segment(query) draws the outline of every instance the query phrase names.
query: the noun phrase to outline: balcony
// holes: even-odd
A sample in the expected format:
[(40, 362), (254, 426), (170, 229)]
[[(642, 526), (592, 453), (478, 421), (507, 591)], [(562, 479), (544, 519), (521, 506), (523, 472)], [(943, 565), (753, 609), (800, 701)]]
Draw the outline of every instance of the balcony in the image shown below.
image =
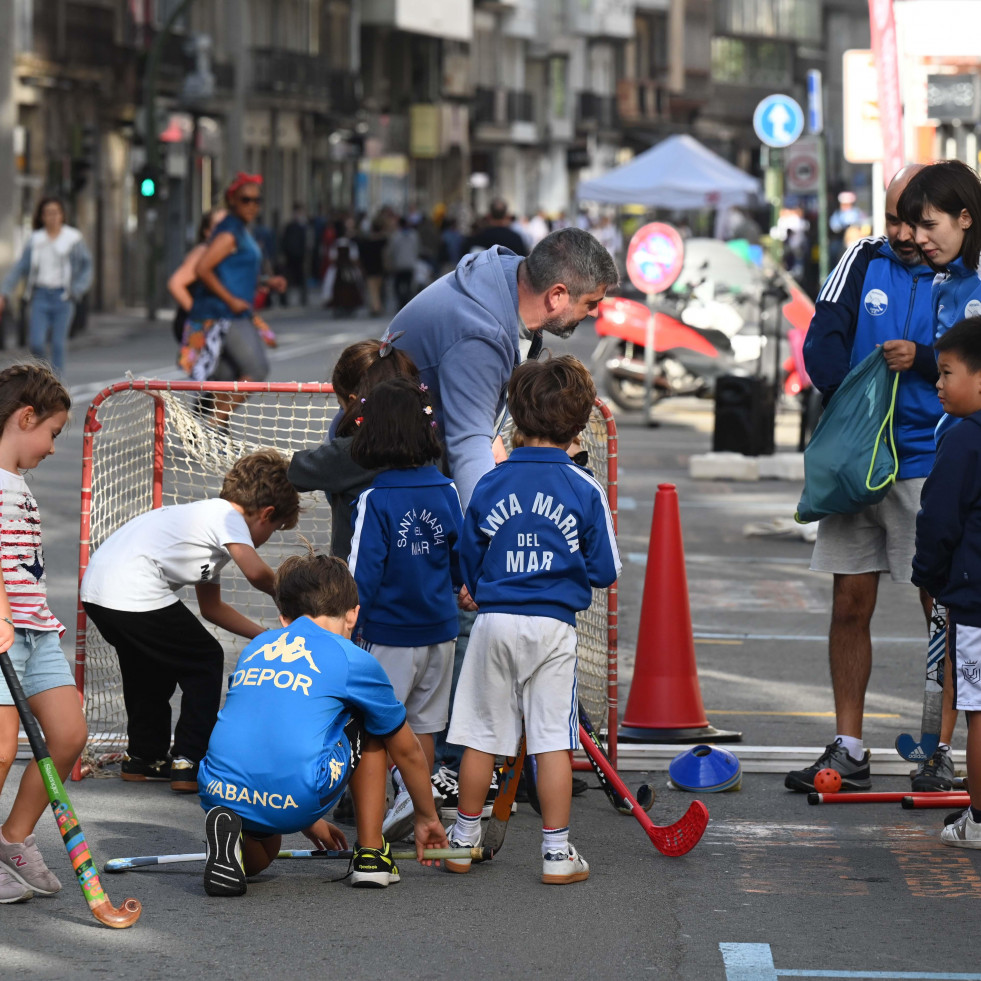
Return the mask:
[(502, 87), (484, 88), (475, 89), (473, 105), (474, 136), (477, 141), (492, 142), (510, 141), (523, 144), (535, 142), (538, 138), (534, 95), (529, 91), (509, 90)]
[[(385, 27), (411, 33), (452, 40), (470, 42), (473, 36), (473, 4), (459, 0), (427, 0), (423, 3), (416, 0), (362, 0), (361, 21), (363, 25)], [(513, 4), (505, 3), (501, 7), (512, 8)]]
[(616, 97), (612, 96), (599, 95), (589, 92), (579, 92), (577, 100), (577, 113), (576, 117), (577, 127), (582, 130), (609, 130), (615, 127), (617, 102)]
[(628, 40), (634, 36), (635, 24), (635, 0), (566, 0), (567, 27), (570, 33), (585, 37), (591, 40), (608, 39)]
[(650, 79), (620, 79), (617, 86), (617, 113), (620, 123), (625, 126), (644, 126), (663, 120), (669, 113), (669, 94), (658, 83)]
[(253, 91), (261, 95), (289, 97), (304, 100), (314, 100), (327, 104), (326, 108), (345, 114), (354, 113), (358, 107), (360, 82), (357, 76), (349, 72), (330, 69), (327, 61), (323, 58), (280, 49), (256, 48), (251, 50), (253, 71)]
[(715, 0), (715, 35), (723, 35), (775, 39), (819, 44), (822, 37), (821, 5), (813, 0)]

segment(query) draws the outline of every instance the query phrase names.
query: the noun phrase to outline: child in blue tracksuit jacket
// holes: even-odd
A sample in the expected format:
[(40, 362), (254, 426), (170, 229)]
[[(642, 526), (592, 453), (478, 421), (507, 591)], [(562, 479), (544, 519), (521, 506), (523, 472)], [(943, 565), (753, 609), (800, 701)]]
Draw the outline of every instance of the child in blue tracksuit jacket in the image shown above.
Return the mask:
[[(448, 719), (454, 648), (458, 629), (456, 591), (461, 583), (457, 547), (463, 515), (455, 485), (430, 462), (442, 454), (435, 419), (426, 390), (414, 381), (400, 377), (376, 386), (363, 401), (362, 422), (351, 444), (351, 460), (364, 468), (383, 470), (356, 502), (349, 566), (357, 584), (361, 606), (355, 636), (385, 669), (399, 699), (405, 703), (409, 723), (418, 736), (432, 770), (435, 755), (434, 734), (443, 731)], [(387, 839), (397, 840), (413, 827), (413, 804), (397, 770), (392, 768), (397, 797), (382, 829)]]
[[(588, 422), (596, 390), (586, 368), (572, 356), (525, 363), (514, 371), (508, 389), (509, 408), (524, 445), (477, 483), (464, 520), (461, 561), (466, 592), (461, 590), (461, 606), (471, 599), (479, 607), (458, 684), (447, 741), (466, 746), (460, 770), (458, 816), (450, 838), (462, 844), (479, 841), (481, 812), (491, 780), (495, 755), (516, 756), (524, 717), (527, 752), (537, 757), (539, 795), (543, 820), (542, 882), (564, 884), (587, 879), (590, 867), (569, 841), (572, 775), (569, 751), (578, 747), (575, 616), (590, 605), (592, 587), (604, 588), (615, 582), (621, 568), (611, 514), (603, 489), (588, 471), (573, 464), (566, 451)], [(468, 872), (470, 862), (446, 861), (449, 871)]]
[(981, 417), (981, 317), (971, 317), (955, 325), (936, 342), (940, 375), (937, 387), (946, 412), (963, 421), (947, 430), (940, 438), (934, 467), (924, 485), (916, 525), (916, 550), (911, 581), (927, 590), (938, 602), (948, 607), (947, 669), (954, 683), (954, 708), (965, 710), (968, 721), (967, 764), (971, 804), (958, 821), (942, 829), (941, 841), (955, 847), (981, 848), (981, 623)]

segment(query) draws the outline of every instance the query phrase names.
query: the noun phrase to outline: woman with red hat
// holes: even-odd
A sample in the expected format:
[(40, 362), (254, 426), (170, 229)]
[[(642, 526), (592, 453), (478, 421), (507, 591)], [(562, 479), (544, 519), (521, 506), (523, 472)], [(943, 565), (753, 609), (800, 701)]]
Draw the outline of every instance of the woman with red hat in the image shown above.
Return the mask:
[[(215, 227), (210, 240), (196, 267), (197, 278), (202, 287), (195, 298), (185, 328), (179, 364), (194, 380), (237, 381), (264, 381), (268, 374), (269, 364), (264, 347), (273, 342), (272, 332), (252, 311), (261, 268), (262, 254), (248, 227), (258, 213), (261, 201), (262, 176), (238, 173), (226, 191), (227, 216)], [(212, 410), (216, 422), (225, 427), (231, 410), (246, 397), (237, 393), (222, 393), (215, 396)], [(287, 286), (283, 277), (275, 276), (265, 281), (270, 288), (282, 293)]]

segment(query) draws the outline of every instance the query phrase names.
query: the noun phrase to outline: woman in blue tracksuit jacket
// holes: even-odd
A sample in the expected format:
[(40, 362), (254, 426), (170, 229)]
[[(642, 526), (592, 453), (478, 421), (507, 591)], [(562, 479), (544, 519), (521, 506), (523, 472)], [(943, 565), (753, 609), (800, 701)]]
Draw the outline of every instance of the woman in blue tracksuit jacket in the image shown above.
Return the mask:
[(434, 733), (443, 731), (448, 720), (454, 646), (458, 630), (456, 591), (461, 583), (457, 548), (463, 516), (456, 486), (431, 463), (442, 454), (431, 402), (423, 385), (403, 377), (378, 384), (362, 401), (364, 409), (350, 449), (352, 461), (368, 470), (382, 470), (356, 501), (349, 566), (359, 589), (360, 612), (353, 636), (375, 656), (386, 671), (432, 768), (434, 761)]
[[(960, 161), (948, 160), (926, 166), (912, 177), (900, 198), (897, 206), (900, 218), (914, 229), (914, 239), (926, 259), (937, 272), (931, 292), (934, 333), (935, 340), (963, 318), (981, 315), (981, 277), (978, 272), (981, 255), (981, 181), (975, 171)], [(958, 419), (945, 415), (936, 426), (936, 440)]]

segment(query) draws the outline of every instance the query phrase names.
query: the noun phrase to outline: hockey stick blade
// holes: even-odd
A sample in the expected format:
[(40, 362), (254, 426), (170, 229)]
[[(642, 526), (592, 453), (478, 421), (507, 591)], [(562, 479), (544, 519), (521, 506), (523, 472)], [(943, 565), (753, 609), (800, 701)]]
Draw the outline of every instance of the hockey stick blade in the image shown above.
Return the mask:
[(677, 857), (691, 851), (702, 837), (709, 821), (709, 812), (701, 801), (694, 801), (680, 820), (669, 826), (658, 826), (653, 823), (630, 792), (608, 760), (599, 751), (580, 723), (580, 737), (584, 750), (600, 767), (612, 786), (624, 801), (633, 806), (631, 811), (659, 852), (668, 856)]
[(896, 737), (895, 746), (898, 754), (904, 759), (911, 762), (924, 762), (930, 760), (938, 747), (940, 742), (939, 733), (928, 733), (924, 732), (918, 740), (912, 734), (904, 733)]
[(517, 754), (514, 758), (507, 758), (504, 770), (499, 780), (499, 789), (494, 801), (492, 813), (482, 836), (482, 846), (488, 859), (497, 853), (503, 845), (511, 812), (511, 808), (516, 796), (519, 777), (522, 771), (526, 749), (524, 732), (522, 732)]
[[(621, 814), (630, 815), (633, 809), (614, 789), (597, 763), (589, 755), (589, 762), (600, 783), (601, 788), (614, 808)], [(578, 704), (578, 713), (580, 724), (587, 735), (592, 741), (597, 750), (603, 755), (612, 768), (612, 764), (606, 755), (599, 738), (585, 709), (580, 700)], [(649, 784), (643, 784), (638, 788), (636, 799), (644, 811), (648, 812), (654, 803), (655, 795), (654, 789)]]
[[(206, 861), (206, 853), (180, 853), (168, 855), (152, 855), (110, 859), (105, 864), (104, 869), (105, 873), (119, 873), (135, 869), (163, 865)], [(492, 856), (482, 847), (461, 847), (441, 849), (427, 849), (423, 856), (428, 860), (469, 858), (473, 861), (489, 860)], [(354, 854), (352, 850), (319, 850), (285, 849), (277, 854), (276, 859), (305, 859), (350, 860)], [(393, 849), (391, 853), (393, 859), (400, 861), (411, 861), (417, 858), (415, 850)]]
[(103, 924), (117, 929), (129, 927), (139, 919), (142, 909), (140, 901), (128, 897), (119, 908), (114, 907), (105, 893), (79, 821), (52, 760), (41, 731), (30, 709), (24, 692), (7, 652), (3, 650), (0, 654), (0, 668), (16, 706), (21, 722), (26, 733), (67, 852), (83, 895), (94, 917)]

